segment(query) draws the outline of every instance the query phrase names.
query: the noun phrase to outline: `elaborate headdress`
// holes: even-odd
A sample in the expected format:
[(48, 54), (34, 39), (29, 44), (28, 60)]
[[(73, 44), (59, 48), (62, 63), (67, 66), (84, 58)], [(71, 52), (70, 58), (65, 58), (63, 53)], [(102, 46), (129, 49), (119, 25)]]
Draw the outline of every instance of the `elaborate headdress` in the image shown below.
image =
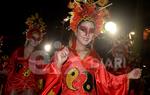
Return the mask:
[(95, 23), (96, 29), (96, 33), (100, 32), (102, 28), (102, 26), (104, 22), (104, 17), (107, 16), (108, 13), (109, 12), (104, 9), (109, 5), (105, 6), (108, 2), (108, 0), (96, 0), (98, 1), (92, 0), (75, 0), (72, 2), (70, 2), (68, 7), (74, 10), (71, 13), (70, 11), (71, 16), (70, 21), (70, 28), (75, 32), (77, 29), (78, 24), (83, 20), (87, 20), (92, 21)]
[(34, 14), (36, 15), (31, 15), (31, 17), (28, 17), (26, 22), (25, 23), (27, 26), (26, 34), (26, 38), (29, 39), (31, 38), (33, 33), (35, 32), (40, 34), (40, 39), (38, 40), (41, 40), (42, 39), (44, 34), (45, 34), (45, 30), (46, 26), (44, 22), (43, 23), (43, 19), (39, 17), (38, 13)]

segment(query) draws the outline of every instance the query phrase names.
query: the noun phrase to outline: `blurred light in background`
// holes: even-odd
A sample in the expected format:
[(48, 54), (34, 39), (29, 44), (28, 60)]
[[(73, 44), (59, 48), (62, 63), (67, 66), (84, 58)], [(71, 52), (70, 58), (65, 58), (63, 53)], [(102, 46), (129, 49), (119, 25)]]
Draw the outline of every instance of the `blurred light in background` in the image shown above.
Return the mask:
[(117, 31), (117, 26), (114, 22), (110, 21), (111, 22), (106, 22), (105, 27), (104, 25), (105, 30), (111, 33), (111, 34), (115, 34)]
[(46, 44), (44, 45), (44, 49), (46, 52), (50, 52), (50, 51), (52, 48), (51, 44)]
[(135, 35), (135, 32), (133, 31), (129, 33), (129, 39), (133, 39)]

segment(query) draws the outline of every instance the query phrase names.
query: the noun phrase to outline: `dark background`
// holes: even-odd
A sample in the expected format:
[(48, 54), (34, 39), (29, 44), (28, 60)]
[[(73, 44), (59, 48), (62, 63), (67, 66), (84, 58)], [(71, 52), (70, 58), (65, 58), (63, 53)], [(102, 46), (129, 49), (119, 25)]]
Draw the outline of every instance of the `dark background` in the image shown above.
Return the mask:
[[(19, 0), (21, 1), (13, 0), (1, 0), (0, 3), (0, 20), (1, 26), (0, 35), (4, 35), (5, 36), (4, 43), (4, 47), (5, 51), (9, 54), (18, 46), (24, 44), (25, 39), (25, 35), (23, 34), (25, 31), (26, 27), (25, 22), (27, 18), (28, 17), (36, 13), (36, 12), (39, 13), (40, 17), (42, 17), (45, 22), (47, 26), (47, 33), (45, 39), (50, 41), (53, 40), (62, 40), (63, 37), (68, 39), (68, 35), (66, 38), (65, 31), (64, 33), (62, 22), (64, 18), (68, 15), (69, 10), (67, 7), (69, 0)], [(119, 30), (120, 34), (124, 33), (128, 33), (132, 31), (136, 32), (137, 37), (136, 38), (136, 46), (137, 52), (142, 52), (141, 47), (142, 49), (143, 44), (142, 37), (144, 28), (146, 28), (150, 26), (150, 14), (149, 9), (150, 11), (150, 5), (149, 0), (109, 0), (109, 3), (112, 3), (112, 6), (108, 7), (109, 10), (111, 15), (112, 20), (117, 23), (118, 27), (120, 28)]]
[[(0, 4), (1, 18), (1, 23), (2, 29), (1, 34), (9, 35), (20, 34), (25, 30), (25, 26), (24, 22), (25, 22), (27, 17), (28, 17), (36, 12), (37, 12), (41, 15), (39, 16), (43, 17), (43, 18), (47, 25), (50, 33), (51, 31), (52, 35), (54, 32), (52, 32), (53, 28), (57, 26), (59, 26), (60, 23), (67, 14), (68, 10), (67, 8), (67, 4), (69, 0), (38, 0), (40, 1), (34, 0), (19, 0), (21, 1), (13, 0), (1, 0)], [(149, 26), (150, 19), (150, 15), (149, 11), (150, 7), (150, 2), (149, 4), (148, 0), (110, 0), (110, 4), (112, 1), (113, 5), (109, 7), (110, 12), (114, 21), (115, 21), (122, 25), (121, 26), (123, 31), (128, 31), (132, 30), (135, 26), (135, 25), (137, 18), (139, 18), (143, 20), (143, 22), (139, 22), (139, 24), (142, 23), (144, 27)]]
[[(64, 31), (63, 28), (62, 22), (64, 18), (68, 15), (69, 10), (67, 6), (69, 0), (19, 0), (21, 1), (13, 0), (1, 0), (0, 3), (0, 24), (1, 26), (0, 35), (4, 35), (5, 39), (4, 40), (4, 51), (9, 54), (19, 45), (23, 45), (25, 40), (25, 35), (23, 34), (25, 31), (26, 27), (25, 22), (27, 18), (28, 17), (36, 13), (36, 12), (39, 13), (40, 17), (42, 17), (45, 22), (47, 26), (47, 33), (45, 39), (50, 41), (53, 40), (62, 40), (62, 36), (66, 36)], [(136, 38), (136, 42), (137, 52), (142, 52), (142, 48), (143, 44), (142, 37), (144, 28), (150, 27), (150, 14), (149, 9), (150, 11), (150, 5), (149, 0), (111, 0), (108, 2), (114, 4), (108, 8), (110, 12), (112, 20), (115, 21), (120, 29), (119, 30), (120, 34), (123, 33), (128, 33), (132, 31), (135, 31), (137, 36)], [(64, 37), (67, 38), (69, 37)]]

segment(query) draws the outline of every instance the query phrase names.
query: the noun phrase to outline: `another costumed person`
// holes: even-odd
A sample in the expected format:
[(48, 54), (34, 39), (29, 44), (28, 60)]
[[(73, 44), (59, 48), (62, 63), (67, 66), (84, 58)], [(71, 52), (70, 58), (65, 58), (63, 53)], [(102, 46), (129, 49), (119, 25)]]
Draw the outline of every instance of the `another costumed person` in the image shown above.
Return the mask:
[(35, 95), (38, 91), (37, 80), (36, 82), (35, 76), (29, 66), (29, 58), (32, 53), (40, 43), (42, 40), (45, 33), (45, 24), (42, 19), (43, 18), (40, 18), (38, 14), (35, 14), (28, 18), (27, 19), (26, 23), (27, 27), (26, 34), (26, 40), (25, 45), (20, 47), (14, 51), (14, 52), (11, 56), (7, 67), (6, 67), (8, 75), (7, 80), (5, 87), (4, 95)]
[[(55, 52), (55, 53), (52, 59), (51, 63), (47, 69), (49, 68), (49, 73), (47, 76), (47, 78), (44, 90), (43, 89), (42, 95), (127, 95), (129, 79), (136, 79), (140, 78), (141, 74), (141, 69), (137, 68), (131, 71), (130, 73), (117, 76), (115, 76), (108, 72), (105, 68), (104, 64), (103, 64), (101, 59), (96, 53), (92, 46), (94, 39), (99, 35), (103, 25), (104, 18), (106, 14), (105, 4), (101, 4), (101, 0), (96, 2), (89, 0), (85, 1), (87, 0), (80, 1), (74, 0), (74, 2), (70, 3), (72, 6), (73, 10), (71, 14), (70, 23), (70, 27), (74, 34), (74, 36), (69, 47), (66, 46), (59, 50)], [(98, 6), (102, 5), (102, 7)]]

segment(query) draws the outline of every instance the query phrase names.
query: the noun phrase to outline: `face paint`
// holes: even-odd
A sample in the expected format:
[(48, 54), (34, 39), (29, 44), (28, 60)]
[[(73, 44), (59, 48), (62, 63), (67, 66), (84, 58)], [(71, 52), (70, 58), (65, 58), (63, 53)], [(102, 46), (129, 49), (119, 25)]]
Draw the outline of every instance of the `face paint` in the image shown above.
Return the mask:
[(84, 21), (80, 23), (78, 27), (78, 29), (76, 33), (77, 41), (81, 44), (85, 46), (89, 44), (93, 39), (94, 37), (95, 27), (93, 22), (88, 21)]
[(79, 28), (81, 32), (85, 32), (83, 33), (88, 34), (94, 33), (94, 28), (89, 28), (83, 25), (82, 24)]
[(37, 32), (33, 33), (31, 38), (29, 40), (29, 45), (33, 46), (33, 47), (37, 46), (40, 42), (41, 39), (39, 33), (35, 33)]
[(40, 41), (41, 40), (39, 36), (38, 38), (33, 36), (30, 38), (33, 39), (35, 41)]

